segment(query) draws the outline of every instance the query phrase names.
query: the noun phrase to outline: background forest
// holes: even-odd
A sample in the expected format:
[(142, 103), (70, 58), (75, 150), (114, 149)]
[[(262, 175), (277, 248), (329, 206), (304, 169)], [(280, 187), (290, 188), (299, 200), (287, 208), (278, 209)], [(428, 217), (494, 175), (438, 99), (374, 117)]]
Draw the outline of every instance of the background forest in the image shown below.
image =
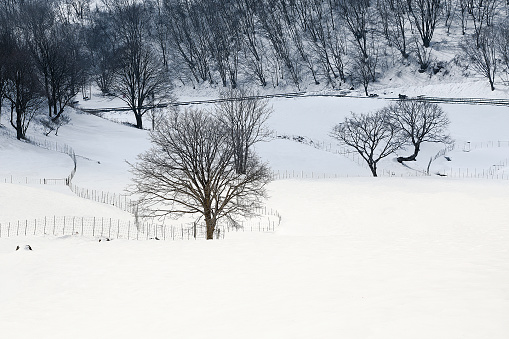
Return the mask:
[[(43, 107), (47, 107), (46, 125), (58, 125), (66, 122), (65, 116), (61, 119), (65, 107), (73, 103), (78, 92), (85, 99), (90, 96), (90, 86), (98, 86), (104, 95), (113, 95), (123, 100), (135, 114), (137, 128), (143, 128), (142, 117), (148, 106), (168, 100), (173, 86), (192, 88), (205, 85), (221, 88), (251, 87), (305, 90), (314, 85), (332, 89), (361, 88), (367, 96), (371, 85), (392, 69), (405, 65), (428, 75), (447, 74), (452, 66), (467, 75), (473, 72), (487, 78), (493, 91), (495, 79), (504, 79), (509, 63), (508, 4), (501, 0), (210, 0), (199, 1), (177, 0), (1, 0), (0, 5), (0, 97), (11, 109), (11, 123), (17, 131), (18, 138), (23, 138), (30, 121)], [(450, 50), (454, 53), (444, 57), (443, 50)]]

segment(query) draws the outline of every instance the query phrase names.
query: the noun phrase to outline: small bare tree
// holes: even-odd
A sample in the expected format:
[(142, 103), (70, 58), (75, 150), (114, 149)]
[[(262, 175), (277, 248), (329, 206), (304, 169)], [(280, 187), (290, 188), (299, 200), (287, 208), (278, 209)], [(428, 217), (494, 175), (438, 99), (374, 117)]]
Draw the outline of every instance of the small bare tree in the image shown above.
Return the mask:
[(491, 27), (486, 27), (480, 32), (478, 36), (474, 35), (464, 40), (463, 49), (464, 55), (477, 73), (487, 78), (489, 82), (491, 90), (495, 91), (494, 83), (497, 70), (497, 50), (500, 46), (500, 40), (497, 40), (496, 31)]
[(55, 132), (55, 136), (58, 136), (58, 132), (60, 128), (61, 127), (70, 123), (71, 120), (69, 115), (68, 115), (64, 113), (59, 116), (54, 118), (51, 118), (47, 116), (42, 117), (39, 121), (44, 130), (43, 135), (47, 136), (53, 132)]
[(221, 95), (223, 101), (219, 102), (215, 107), (216, 116), (226, 129), (229, 135), (230, 141), (234, 150), (234, 158), (235, 168), (238, 174), (246, 174), (253, 145), (268, 138), (270, 134), (270, 130), (264, 125), (272, 112), (272, 108), (268, 105), (268, 101), (260, 98), (256, 96), (251, 92), (243, 90), (230, 90)]
[(269, 169), (252, 154), (245, 174), (237, 174), (234, 163), (234, 149), (229, 141), (229, 132), (225, 130), (224, 125), (213, 116), (199, 110), (189, 110), (182, 113), (175, 112), (160, 122), (151, 134), (153, 146), (150, 150), (139, 156), (139, 162), (131, 167), (134, 177), (133, 192), (141, 196), (142, 216), (151, 217), (194, 215), (204, 219), (207, 230), (207, 239), (212, 239), (218, 221), (224, 219), (235, 220), (236, 216), (250, 216), (254, 214), (254, 209), (260, 206), (266, 194), (265, 186), (270, 180)]
[(427, 71), (433, 60), (432, 57), (432, 47), (425, 47), (422, 43), (421, 41), (416, 38), (414, 38), (414, 52), (420, 67), (418, 71), (419, 73), (423, 73)]
[(377, 165), (380, 160), (390, 155), (401, 147), (401, 140), (394, 125), (390, 123), (387, 109), (384, 108), (373, 113), (363, 114), (358, 114), (352, 113), (351, 117), (346, 117), (344, 121), (334, 127), (331, 136), (339, 141), (343, 144), (352, 148), (366, 161), (374, 177), (377, 177)]
[(414, 149), (413, 154), (407, 157), (397, 157), (398, 162), (409, 161), (415, 161), (420, 149), (422, 143), (427, 142), (440, 143), (438, 142), (449, 143), (452, 141), (446, 131), (450, 122), (446, 114), (441, 107), (436, 104), (423, 101), (402, 100), (385, 108), (390, 116), (391, 122), (399, 132), (403, 141), (412, 145)]

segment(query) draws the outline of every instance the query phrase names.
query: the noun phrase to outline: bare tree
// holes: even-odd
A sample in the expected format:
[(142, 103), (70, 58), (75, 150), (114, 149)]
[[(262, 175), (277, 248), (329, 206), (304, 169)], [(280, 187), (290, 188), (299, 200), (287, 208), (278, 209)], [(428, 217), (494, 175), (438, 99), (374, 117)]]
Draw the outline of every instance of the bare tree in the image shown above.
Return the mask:
[(423, 73), (427, 71), (433, 60), (432, 55), (432, 47), (425, 47), (422, 43), (422, 41), (415, 37), (413, 40), (414, 44), (414, 46), (413, 50), (417, 59), (419, 66), (420, 66), (418, 72)]
[(505, 22), (501, 23), (498, 29), (497, 34), (497, 52), (500, 58), (500, 64), (504, 67), (506, 75), (509, 70), (509, 22), (505, 21)]
[(484, 35), (485, 28), (486, 28), (492, 25), (495, 16), (500, 5), (500, 0), (468, 0), (467, 5), (468, 13), (472, 20), (474, 31), (474, 35), (476, 40), (476, 44), (478, 47), (481, 43), (482, 35)]
[(69, 115), (68, 115), (64, 113), (59, 116), (60, 117), (55, 118), (51, 118), (47, 116), (42, 117), (39, 121), (42, 126), (44, 129), (44, 135), (47, 136), (53, 132), (55, 132), (55, 136), (58, 136), (58, 132), (60, 128), (61, 127), (70, 123), (71, 120)]
[(19, 8), (19, 14), (22, 25), (23, 31), (37, 68), (41, 81), (44, 85), (45, 94), (47, 98), (49, 116), (58, 118), (79, 91), (85, 80), (84, 67), (85, 63), (78, 37), (78, 27), (68, 23), (64, 24), (59, 22), (51, 2), (37, 1), (33, 2), (21, 2)]
[[(0, 33), (0, 127), (1, 125), (2, 107), (3, 105), (4, 93), (7, 82), (7, 55), (6, 51), (7, 47), (7, 33)], [(1, 20), (1, 15), (0, 18)]]
[(393, 153), (401, 147), (401, 140), (394, 125), (390, 123), (387, 109), (381, 109), (373, 113), (363, 114), (358, 114), (352, 113), (351, 117), (346, 117), (344, 122), (340, 123), (334, 127), (331, 136), (339, 141), (343, 144), (354, 149), (365, 160), (369, 167), (373, 176), (377, 178), (377, 165), (379, 161)]
[(469, 4), (471, 0), (458, 0), (459, 11), (458, 15), (461, 23), (462, 35), (465, 35), (466, 33), (468, 21), (468, 16)]
[(114, 75), (114, 81), (112, 87), (116, 96), (126, 103), (134, 114), (136, 119), (136, 127), (140, 129), (144, 127), (142, 117), (153, 107), (147, 105), (149, 99), (153, 97), (159, 100), (167, 96), (169, 89), (169, 82), (163, 66), (155, 57), (152, 50), (146, 48), (132, 49), (126, 46), (119, 55), (119, 63)]
[(441, 0), (407, 0), (408, 2), (409, 15), (414, 25), (417, 29), (421, 38), (424, 47), (429, 47), (431, 42), (441, 9)]
[[(294, 23), (290, 18), (286, 9), (286, 4), (285, 0), (269, 1), (271, 0), (261, 0), (257, 7), (257, 14), (260, 24), (264, 31), (266, 37), (270, 42), (274, 54), (276, 58), (275, 63), (276, 63), (275, 70), (277, 72), (279, 67), (278, 63), (284, 65), (294, 85), (299, 89), (301, 80), (301, 72), (298, 60), (298, 53), (292, 43), (292, 39), (288, 35), (287, 26)], [(280, 75), (282, 79), (284, 74), (282, 71)]]
[(114, 76), (117, 65), (115, 57), (120, 48), (120, 44), (117, 31), (114, 26), (110, 16), (107, 12), (96, 10), (92, 16), (92, 23), (85, 28), (85, 35), (86, 45), (93, 64), (91, 77), (104, 95), (110, 94), (112, 90)]
[(143, 3), (134, 2), (123, 5), (111, 4), (112, 20), (114, 19), (114, 27), (119, 31), (120, 48), (117, 52), (116, 65), (112, 87), (116, 96), (127, 104), (136, 117), (136, 128), (143, 128), (143, 116), (150, 108), (146, 104), (151, 97), (157, 100), (165, 97), (169, 90), (169, 80), (164, 67), (157, 56), (153, 54), (152, 46), (147, 36), (148, 32), (148, 19), (151, 13), (149, 8)]
[(450, 29), (454, 20), (458, 4), (456, 0), (443, 0), (443, 14), (445, 27), (447, 28), (447, 33), (449, 34), (450, 33)]
[(475, 34), (465, 39), (463, 45), (463, 52), (465, 57), (476, 72), (488, 79), (492, 91), (494, 91), (495, 76), (497, 71), (497, 50), (500, 46), (500, 40), (497, 40), (496, 31), (491, 27), (486, 27), (477, 35)]
[(7, 81), (4, 93), (5, 98), (10, 102), (11, 110), (10, 124), (15, 128), (18, 140), (25, 139), (27, 130), (31, 121), (38, 113), (44, 101), (43, 92), (36, 74), (36, 70), (27, 47), (20, 42), (16, 42), (12, 40), (8, 48), (8, 52), (6, 61), (7, 75)]
[(404, 142), (413, 146), (413, 154), (407, 157), (397, 157), (398, 162), (409, 161), (415, 161), (423, 142), (440, 143), (450, 143), (451, 139), (447, 133), (447, 129), (449, 125), (449, 120), (446, 114), (441, 107), (435, 104), (424, 101), (402, 100), (387, 107), (386, 109), (391, 119), (392, 124), (395, 126)]
[(212, 82), (212, 78), (210, 66), (209, 38), (209, 34), (201, 15), (202, 11), (200, 2), (193, 2), (182, 0), (164, 0), (164, 12), (167, 18), (167, 26), (171, 39), (170, 43), (179, 62), (183, 63), (190, 72), (196, 82), (207, 81)]
[(182, 113), (176, 113), (161, 121), (151, 135), (153, 146), (150, 150), (139, 156), (139, 162), (132, 167), (134, 178), (133, 192), (139, 194), (144, 217), (153, 217), (195, 215), (199, 219), (204, 219), (207, 230), (207, 239), (212, 239), (218, 222), (222, 219), (234, 220), (239, 216), (252, 216), (255, 208), (259, 207), (266, 195), (265, 186), (270, 180), (269, 169), (252, 155), (249, 160), (250, 163), (245, 174), (238, 174), (234, 165), (234, 150), (229, 141), (229, 136), (222, 123), (207, 113), (197, 110), (189, 110)]
[(377, 0), (377, 8), (381, 21), (383, 29), (383, 32), (389, 44), (396, 47), (401, 54), (403, 58), (407, 58), (409, 55), (407, 49), (408, 42), (407, 33), (407, 26), (408, 21), (407, 11), (408, 13), (407, 4), (407, 0)]
[(268, 105), (268, 101), (257, 97), (251, 92), (243, 90), (231, 90), (220, 95), (224, 100), (215, 105), (215, 113), (218, 120), (222, 123), (228, 134), (234, 151), (234, 165), (238, 174), (245, 174), (248, 170), (249, 160), (252, 155), (252, 147), (255, 143), (268, 139), (270, 132), (265, 124), (272, 112), (272, 108)]
[(237, 83), (240, 52), (241, 52), (242, 38), (240, 30), (239, 15), (239, 11), (237, 7), (237, 1), (225, 0), (210, 0), (202, 3), (202, 16), (204, 20), (210, 36), (208, 48), (215, 63), (218, 72), (220, 76), (223, 87), (227, 87), (229, 81), (231, 88), (237, 88)]
[(243, 14), (239, 16), (240, 23), (239, 23), (243, 39), (243, 47), (246, 60), (244, 66), (247, 70), (260, 84), (263, 87), (267, 86), (266, 73), (267, 56), (265, 54), (267, 49), (265, 40), (263, 38), (257, 21), (256, 12), (256, 0), (239, 0), (237, 3), (238, 9)]
[(371, 26), (376, 24), (376, 22), (372, 8), (369, 0), (338, 0), (337, 5), (341, 16), (347, 28), (351, 33), (358, 49), (362, 54), (363, 58), (366, 59), (370, 56), (369, 49), (369, 39), (374, 28)]

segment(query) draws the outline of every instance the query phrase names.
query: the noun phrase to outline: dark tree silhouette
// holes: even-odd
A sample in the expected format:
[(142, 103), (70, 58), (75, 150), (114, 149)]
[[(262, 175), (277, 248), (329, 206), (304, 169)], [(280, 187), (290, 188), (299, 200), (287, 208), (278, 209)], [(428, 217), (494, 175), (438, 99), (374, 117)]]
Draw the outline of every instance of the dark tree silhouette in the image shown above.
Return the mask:
[(403, 100), (387, 107), (386, 109), (391, 119), (391, 122), (399, 132), (403, 143), (410, 144), (413, 148), (413, 154), (407, 157), (398, 157), (398, 162), (409, 161), (415, 161), (423, 142), (440, 143), (450, 143), (451, 139), (446, 132), (449, 124), (449, 120), (445, 112), (436, 104), (423, 101)]
[(373, 113), (363, 114), (358, 114), (352, 113), (351, 117), (346, 117), (345, 120), (334, 127), (331, 136), (338, 140), (343, 144), (354, 149), (365, 161), (368, 165), (373, 176), (377, 178), (377, 165), (379, 161), (393, 153), (401, 147), (401, 140), (394, 125), (390, 121), (387, 109), (384, 108)]

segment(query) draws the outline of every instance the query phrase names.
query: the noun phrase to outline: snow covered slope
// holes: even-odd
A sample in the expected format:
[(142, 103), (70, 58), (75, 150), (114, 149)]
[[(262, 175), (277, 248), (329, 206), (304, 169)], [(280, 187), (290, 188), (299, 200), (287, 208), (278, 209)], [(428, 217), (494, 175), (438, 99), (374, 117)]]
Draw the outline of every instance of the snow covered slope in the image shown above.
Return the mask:
[[(328, 136), (331, 127), (351, 111), (360, 112), (374, 110), (388, 103), (380, 99), (322, 98), (272, 99), (274, 113), (268, 124), (281, 137), (256, 146), (262, 158), (285, 178), (270, 183), (268, 206), (282, 214), (281, 224), (274, 233), (235, 232), (218, 241), (99, 241), (90, 237), (20, 237), (0, 238), (0, 325), (2, 337), (19, 338), (285, 338), (507, 338), (509, 331), (509, 180), (499, 179), (508, 174), (509, 142), (507, 108), (481, 106), (443, 105), (451, 120), (450, 132), (456, 141), (455, 148), (433, 162), (431, 172), (446, 173), (447, 177), (417, 175), (445, 145), (425, 145), (411, 170), (389, 158), (379, 166), (385, 177), (373, 178), (358, 159), (334, 153), (340, 147)], [(80, 186), (120, 193), (129, 182), (128, 163), (149, 146), (146, 133), (93, 116), (71, 113), (72, 125), (63, 127), (54, 141), (71, 146), (77, 154), (77, 171), (73, 182)], [(94, 216), (127, 219), (132, 217), (118, 209), (73, 196), (63, 185), (19, 185), (0, 183), (0, 223), (54, 215)], [(0, 176), (66, 177), (74, 165), (67, 155), (35, 148), (0, 135)], [(22, 249), (30, 243), (32, 251)]]

